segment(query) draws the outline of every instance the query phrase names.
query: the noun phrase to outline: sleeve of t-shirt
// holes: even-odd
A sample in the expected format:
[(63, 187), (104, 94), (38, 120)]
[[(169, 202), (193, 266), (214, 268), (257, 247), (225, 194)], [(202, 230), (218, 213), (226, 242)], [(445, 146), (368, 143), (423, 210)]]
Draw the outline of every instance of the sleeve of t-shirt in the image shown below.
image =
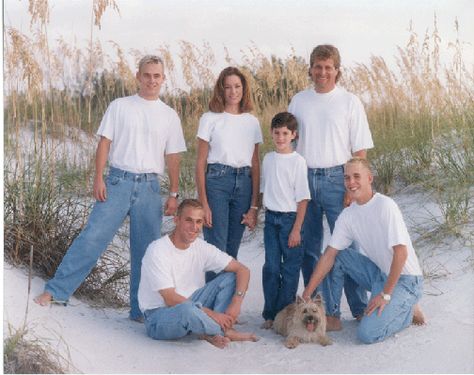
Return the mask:
[(354, 152), (365, 149), (370, 149), (374, 147), (372, 137), (367, 118), (365, 110), (362, 103), (359, 98), (354, 95), (352, 99), (351, 105), (350, 128), (350, 132), (351, 146), (352, 152)]
[(226, 268), (233, 258), (213, 245), (205, 242), (204, 246), (205, 258), (204, 267), (204, 271), (211, 271), (216, 273), (220, 272)]
[(114, 137), (114, 133), (117, 122), (117, 106), (116, 101), (112, 101), (109, 105), (102, 119), (101, 123), (97, 132), (97, 135), (102, 136), (112, 141), (113, 141)]
[(175, 287), (172, 275), (170, 271), (172, 268), (166, 258), (162, 256), (150, 256), (146, 254), (143, 260), (142, 267), (143, 267), (142, 272), (147, 274), (149, 283), (153, 291), (157, 291), (161, 290)]
[(264, 157), (262, 164), (262, 170), (260, 174), (260, 193), (264, 193), (265, 183), (265, 172), (267, 168), (268, 159), (268, 155), (267, 153)]
[(198, 131), (197, 133), (197, 137), (207, 142), (210, 142), (212, 130), (213, 130), (212, 122), (210, 117), (208, 113), (206, 113), (201, 116), (199, 123)]
[(307, 176), (307, 166), (305, 161), (302, 157), (297, 159), (297, 163), (295, 163), (296, 172), (295, 175), (295, 195), (296, 203), (306, 199), (311, 199)]
[(259, 144), (263, 143), (263, 138), (261, 129), (260, 124), (257, 118), (255, 118), (255, 127), (254, 140), (254, 144)]
[(342, 250), (350, 246), (353, 241), (352, 235), (348, 223), (347, 223), (349, 218), (347, 216), (345, 210), (343, 210), (337, 219), (335, 225), (332, 235), (329, 241), (329, 246), (330, 246), (338, 250)]
[(165, 154), (169, 154), (182, 152), (186, 152), (186, 146), (183, 134), (181, 123), (178, 115), (174, 111), (170, 116), (170, 118), (168, 138), (166, 144)]
[(388, 217), (388, 245), (391, 247), (398, 245), (407, 245), (410, 243), (410, 239), (408, 231), (401, 212), (397, 204), (392, 201), (390, 205), (387, 213)]

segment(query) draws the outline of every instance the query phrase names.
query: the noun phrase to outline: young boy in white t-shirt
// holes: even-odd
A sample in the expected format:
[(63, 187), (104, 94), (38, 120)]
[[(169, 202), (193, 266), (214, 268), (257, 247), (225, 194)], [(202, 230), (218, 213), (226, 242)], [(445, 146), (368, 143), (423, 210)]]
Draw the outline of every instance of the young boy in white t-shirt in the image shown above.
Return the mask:
[(264, 307), (262, 315), (265, 321), (261, 328), (271, 328), (276, 314), (286, 306), (294, 301), (298, 286), (300, 269), (304, 251), (301, 245), (301, 231), (308, 202), (310, 198), (307, 176), (307, 166), (304, 158), (293, 150), (292, 143), (297, 134), (297, 122), (295, 117), (286, 111), (278, 114), (271, 121), (271, 132), (275, 150), (265, 155), (262, 166), (262, 178), (260, 191), (263, 195), (263, 204), (266, 208), (265, 217), (264, 239), (265, 249), (265, 262), (262, 273), (262, 279), (264, 295)]

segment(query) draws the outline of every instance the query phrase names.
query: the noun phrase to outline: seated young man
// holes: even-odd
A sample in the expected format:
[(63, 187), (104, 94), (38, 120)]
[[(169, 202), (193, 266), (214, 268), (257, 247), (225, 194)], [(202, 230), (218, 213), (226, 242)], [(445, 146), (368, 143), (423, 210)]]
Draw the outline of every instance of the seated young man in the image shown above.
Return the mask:
[[(180, 204), (174, 220), (176, 226), (173, 232), (150, 244), (142, 261), (142, 271), (138, 294), (140, 307), (144, 314), (147, 334), (153, 339), (164, 340), (177, 339), (194, 332), (217, 347), (223, 348), (231, 341), (257, 341), (256, 335), (249, 333), (241, 333), (232, 328), (240, 313), (243, 300), (248, 287), (250, 272), (248, 268), (217, 248), (198, 237), (202, 229), (204, 218), (203, 208), (199, 200), (187, 199)], [(205, 275), (207, 271), (224, 272), (205, 285)]]
[[(336, 222), (334, 231), (326, 251), (320, 259), (303, 294), (303, 299), (309, 299), (312, 293), (329, 272), (330, 276), (325, 279), (329, 293), (324, 295), (328, 314), (328, 324), (332, 324), (334, 328), (341, 329), (340, 316), (340, 303), (344, 281), (344, 274), (347, 274), (362, 287), (371, 292), (371, 299), (358, 328), (357, 336), (363, 342), (368, 344), (380, 341), (409, 326), (411, 322), (424, 325), (424, 317), (421, 310), (417, 304), (422, 295), (423, 283), (422, 272), (402, 215), (396, 203), (389, 197), (373, 192), (371, 185), (373, 178), (369, 163), (363, 158), (353, 158), (346, 163), (344, 170), (345, 186), (353, 202), (350, 206), (343, 210)], [(340, 250), (347, 248), (355, 240), (364, 250), (365, 256), (353, 250)]]

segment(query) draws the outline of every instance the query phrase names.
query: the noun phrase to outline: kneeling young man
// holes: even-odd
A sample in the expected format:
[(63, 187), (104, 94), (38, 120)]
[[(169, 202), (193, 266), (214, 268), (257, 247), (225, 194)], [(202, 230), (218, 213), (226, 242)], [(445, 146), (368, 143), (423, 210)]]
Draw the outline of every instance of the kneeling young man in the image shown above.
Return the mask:
[[(324, 296), (327, 306), (334, 306), (338, 316), (328, 317), (328, 322), (340, 326), (340, 303), (344, 281), (344, 274), (347, 274), (361, 286), (371, 292), (371, 299), (358, 328), (357, 336), (363, 342), (368, 344), (380, 341), (409, 326), (411, 322), (424, 325), (424, 317), (417, 303), (422, 295), (423, 281), (422, 272), (401, 213), (396, 203), (390, 198), (379, 193), (374, 193), (371, 185), (373, 177), (369, 163), (363, 158), (352, 158), (346, 164), (344, 170), (345, 186), (353, 202), (348, 208), (344, 209), (336, 222), (334, 231), (324, 254), (320, 259), (303, 294), (303, 299), (309, 299), (314, 290), (329, 272), (327, 280), (330, 292)], [(365, 256), (353, 250), (340, 250), (347, 248), (353, 241), (357, 242), (368, 256)]]
[[(138, 296), (140, 307), (144, 314), (147, 333), (151, 338), (161, 340), (177, 339), (194, 332), (219, 348), (223, 348), (231, 341), (257, 341), (256, 335), (249, 333), (241, 333), (232, 328), (239, 315), (244, 296), (247, 289), (250, 275), (248, 268), (217, 248), (198, 237), (202, 229), (204, 218), (203, 207), (198, 200), (188, 199), (181, 202), (174, 220), (176, 227), (173, 232), (150, 244), (143, 259)], [(225, 271), (205, 285), (205, 272), (209, 271), (218, 272)]]

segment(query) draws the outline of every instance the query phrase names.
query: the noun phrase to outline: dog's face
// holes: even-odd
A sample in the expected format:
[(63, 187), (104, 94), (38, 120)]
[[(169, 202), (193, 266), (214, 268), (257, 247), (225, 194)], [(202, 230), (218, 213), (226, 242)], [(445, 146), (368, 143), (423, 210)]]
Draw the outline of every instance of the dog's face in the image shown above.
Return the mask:
[(316, 298), (307, 302), (302, 299), (303, 298), (298, 297), (296, 303), (295, 318), (299, 320), (304, 328), (309, 332), (313, 332), (317, 329), (325, 315), (324, 310), (320, 296), (318, 295)]

